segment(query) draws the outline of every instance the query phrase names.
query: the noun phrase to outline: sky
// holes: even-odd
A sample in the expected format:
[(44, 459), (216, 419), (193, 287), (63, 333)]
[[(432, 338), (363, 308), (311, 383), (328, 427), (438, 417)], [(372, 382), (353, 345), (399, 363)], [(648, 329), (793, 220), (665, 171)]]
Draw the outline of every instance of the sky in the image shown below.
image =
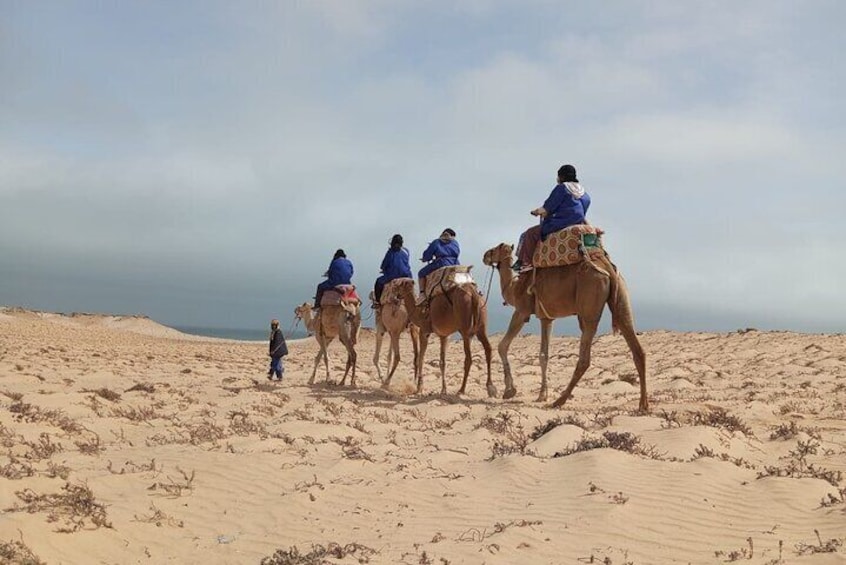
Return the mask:
[[(310, 299), (336, 249), (343, 248), (356, 267), (353, 281), (367, 294), (393, 233), (402, 233), (416, 269), (426, 244), (451, 226), (483, 292), (491, 275), (480, 260), (485, 250), (501, 242), (515, 242), (554, 186), (557, 168), (571, 162), (593, 202), (587, 217), (606, 231), (605, 246), (627, 280), (639, 330), (729, 331), (749, 327), (814, 332), (846, 332), (844, 181), (846, 174), (845, 35), (846, 3), (836, 0), (663, 1), (325, 0), (263, 2), (167, 1), (100, 2), (0, 0), (0, 303), (50, 311), (143, 314), (168, 325), (263, 329), (273, 316), (288, 324), (295, 306)], [(508, 317), (495, 276), (489, 304), (492, 331), (504, 331)], [(573, 333), (576, 321), (558, 321), (555, 333)]]

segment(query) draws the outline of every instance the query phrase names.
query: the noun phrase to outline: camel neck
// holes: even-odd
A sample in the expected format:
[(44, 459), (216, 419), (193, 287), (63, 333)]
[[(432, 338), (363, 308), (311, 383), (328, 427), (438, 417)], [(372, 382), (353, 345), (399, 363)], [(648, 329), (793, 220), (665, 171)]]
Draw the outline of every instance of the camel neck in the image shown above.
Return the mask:
[(498, 269), (500, 277), (501, 294), (504, 300), (509, 303), (512, 303), (511, 296), (511, 290), (512, 286), (515, 281), (515, 276), (510, 266), (510, 256), (508, 261), (501, 261), (498, 265)]

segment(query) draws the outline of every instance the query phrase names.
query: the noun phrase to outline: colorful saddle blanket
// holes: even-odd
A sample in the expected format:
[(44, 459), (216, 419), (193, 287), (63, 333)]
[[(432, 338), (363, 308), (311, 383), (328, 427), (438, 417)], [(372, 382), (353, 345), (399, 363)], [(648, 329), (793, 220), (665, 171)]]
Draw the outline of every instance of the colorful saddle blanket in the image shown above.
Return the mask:
[(321, 297), (320, 306), (335, 306), (340, 305), (343, 303), (361, 303), (360, 299), (355, 290), (355, 285), (339, 285), (331, 289), (326, 290)]
[(535, 249), (532, 260), (532, 265), (537, 268), (552, 267), (580, 263), (586, 253), (591, 257), (605, 254), (596, 226), (584, 225), (574, 225), (548, 235), (545, 241), (541, 241)]
[(425, 280), (426, 296), (429, 298), (445, 293), (456, 286), (475, 283), (470, 272), (472, 265), (457, 265), (439, 268), (428, 275)]

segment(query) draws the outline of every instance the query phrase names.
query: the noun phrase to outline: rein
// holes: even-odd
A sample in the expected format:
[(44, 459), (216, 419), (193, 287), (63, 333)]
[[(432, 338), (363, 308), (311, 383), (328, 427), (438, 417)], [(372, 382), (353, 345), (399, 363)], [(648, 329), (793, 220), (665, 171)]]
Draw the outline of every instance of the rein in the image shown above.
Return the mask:
[(492, 262), (491, 266), (491, 270), (490, 275), (488, 279), (487, 285), (487, 289), (485, 295), (485, 305), (487, 305), (489, 297), (490, 292), (492, 287), (492, 283), (493, 277), (495, 272), (498, 267), (498, 263), (494, 265)]
[[(299, 323), (301, 319), (299, 317), (295, 315), (294, 320), (289, 328), (288, 334), (289, 338), (291, 337), (292, 333), (295, 328)], [(284, 333), (283, 336), (284, 338)]]

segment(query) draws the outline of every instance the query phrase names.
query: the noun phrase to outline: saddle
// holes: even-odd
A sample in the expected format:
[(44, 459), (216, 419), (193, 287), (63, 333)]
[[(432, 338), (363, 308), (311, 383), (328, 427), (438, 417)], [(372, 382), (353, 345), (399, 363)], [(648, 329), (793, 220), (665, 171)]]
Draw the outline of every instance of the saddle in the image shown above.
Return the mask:
[(349, 305), (360, 305), (361, 301), (355, 290), (355, 285), (348, 285), (339, 285), (331, 289), (327, 289), (322, 295), (320, 303), (320, 307), (328, 306)]
[(546, 240), (539, 242), (534, 252), (531, 265), (536, 268), (545, 268), (575, 264), (583, 261), (586, 257), (590, 260), (596, 258), (606, 256), (597, 227), (589, 225), (577, 224), (552, 233), (547, 236)]
[(410, 280), (406, 278), (398, 278), (390, 281), (386, 284), (383, 290), (380, 301), (381, 305), (396, 304), (402, 303), (402, 297), (398, 291), (398, 283), (403, 280)]
[(425, 292), (426, 298), (430, 299), (440, 294), (444, 294), (455, 287), (475, 283), (470, 272), (472, 265), (456, 265), (442, 267), (429, 274), (425, 279)]

